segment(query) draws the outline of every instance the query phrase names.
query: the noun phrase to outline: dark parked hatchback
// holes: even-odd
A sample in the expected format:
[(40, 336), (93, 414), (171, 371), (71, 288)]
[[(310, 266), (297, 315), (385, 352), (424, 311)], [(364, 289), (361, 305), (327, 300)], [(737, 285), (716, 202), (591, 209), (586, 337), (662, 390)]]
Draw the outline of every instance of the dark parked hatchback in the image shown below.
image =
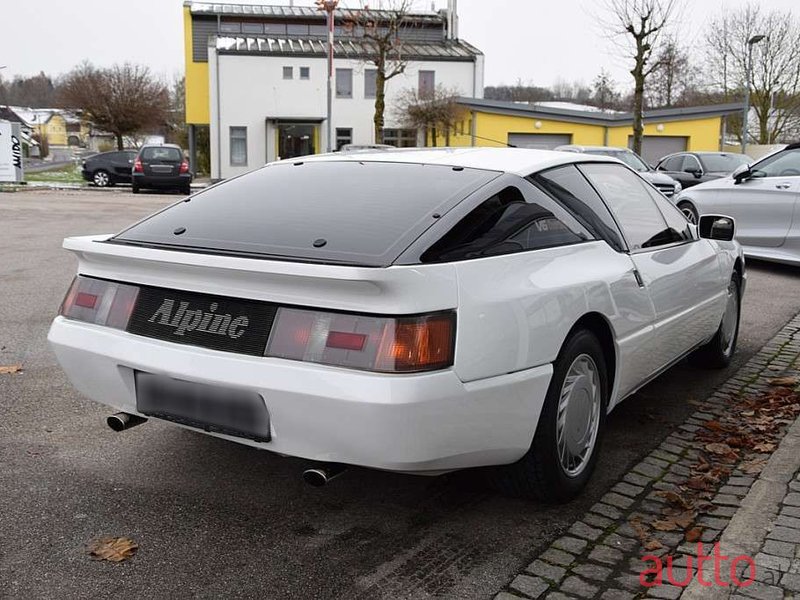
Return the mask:
[(183, 150), (179, 146), (169, 144), (143, 146), (134, 161), (132, 172), (132, 193), (138, 193), (140, 189), (173, 189), (189, 195), (192, 178), (188, 162), (184, 156)]
[(87, 158), (82, 164), (82, 176), (85, 180), (93, 183), (99, 187), (113, 186), (118, 183), (131, 183), (131, 169), (137, 154), (136, 150), (124, 151), (104, 152)]

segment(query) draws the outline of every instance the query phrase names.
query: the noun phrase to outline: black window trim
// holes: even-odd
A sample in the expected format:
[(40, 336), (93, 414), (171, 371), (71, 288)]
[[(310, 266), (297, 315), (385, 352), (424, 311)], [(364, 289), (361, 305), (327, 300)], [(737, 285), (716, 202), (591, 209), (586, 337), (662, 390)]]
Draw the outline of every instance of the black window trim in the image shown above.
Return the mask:
[(568, 166), (573, 166), (595, 192), (608, 211), (614, 223), (619, 234), (624, 247), (620, 249), (616, 248), (614, 244), (604, 237), (596, 238), (601, 241), (605, 241), (613, 250), (619, 253), (628, 253), (630, 246), (614, 213), (610, 208), (606, 201), (581, 169), (577, 167), (581, 164), (608, 164), (608, 161), (594, 161), (591, 160), (587, 161), (566, 163), (536, 171), (525, 178), (527, 181), (548, 195), (574, 218), (580, 222), (574, 213), (560, 201), (538, 185), (531, 178), (538, 174), (543, 174), (547, 172)]
[[(582, 170), (580, 169), (580, 165), (587, 164), (611, 164), (624, 167), (630, 171), (635, 175), (644, 183), (652, 187), (656, 192), (661, 193), (649, 182), (627, 165), (602, 161), (582, 161), (573, 163), (587, 180), (592, 187), (598, 194), (614, 220), (627, 247), (626, 253), (630, 255), (647, 253), (679, 246), (697, 241), (699, 241), (699, 237), (694, 237), (690, 240), (683, 240), (651, 247), (632, 249), (629, 241), (624, 231), (620, 226), (615, 214), (604, 197)], [(664, 221), (665, 226), (669, 227), (666, 218), (658, 205), (653, 200), (653, 203)]]
[[(549, 195), (533, 184), (524, 177), (506, 172), (497, 172), (497, 176), (471, 192), (439, 218), (436, 223), (417, 238), (401, 253), (393, 264), (399, 266), (438, 264), (451, 264), (490, 259), (530, 253), (549, 249), (601, 242), (606, 241), (593, 236), (574, 215)], [(508, 186), (518, 186), (523, 193), (526, 186), (539, 193), (543, 193), (546, 197), (564, 211), (572, 223), (564, 223), (572, 231), (578, 231), (583, 239), (570, 244), (563, 244), (517, 251), (509, 253), (437, 262), (421, 262), (421, 256), (463, 219), (481, 204)]]

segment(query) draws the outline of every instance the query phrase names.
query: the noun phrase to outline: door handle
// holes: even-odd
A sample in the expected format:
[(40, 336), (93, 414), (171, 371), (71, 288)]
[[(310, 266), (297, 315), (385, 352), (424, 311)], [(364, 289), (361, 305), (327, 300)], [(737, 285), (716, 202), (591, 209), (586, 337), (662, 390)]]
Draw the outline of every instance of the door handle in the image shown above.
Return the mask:
[(788, 189), (792, 186), (791, 185), (790, 183), (780, 183), (782, 184), (777, 184), (774, 186), (778, 189)]
[(644, 288), (645, 287), (644, 282), (638, 270), (639, 269), (635, 269), (634, 268), (632, 272), (637, 283), (640, 288)]

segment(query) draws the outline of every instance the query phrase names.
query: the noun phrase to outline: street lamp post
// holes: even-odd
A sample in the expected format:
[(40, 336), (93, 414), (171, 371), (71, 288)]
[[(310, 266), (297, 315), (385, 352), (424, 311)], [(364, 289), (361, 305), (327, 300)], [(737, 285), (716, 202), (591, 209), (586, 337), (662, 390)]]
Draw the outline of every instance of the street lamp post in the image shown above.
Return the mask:
[(333, 89), (333, 66), (334, 44), (334, 12), (338, 4), (339, 0), (317, 0), (316, 3), (319, 10), (324, 10), (327, 14), (328, 41), (327, 46), (328, 75), (327, 80), (327, 145), (326, 143), (327, 152), (332, 152), (333, 146), (332, 111)]
[(753, 45), (763, 40), (766, 36), (758, 34), (751, 37), (747, 42), (747, 51), (748, 53), (746, 65), (746, 78), (745, 103), (743, 117), (742, 134), (741, 153), (746, 153), (749, 120), (750, 102), (750, 84), (752, 69), (752, 51)]

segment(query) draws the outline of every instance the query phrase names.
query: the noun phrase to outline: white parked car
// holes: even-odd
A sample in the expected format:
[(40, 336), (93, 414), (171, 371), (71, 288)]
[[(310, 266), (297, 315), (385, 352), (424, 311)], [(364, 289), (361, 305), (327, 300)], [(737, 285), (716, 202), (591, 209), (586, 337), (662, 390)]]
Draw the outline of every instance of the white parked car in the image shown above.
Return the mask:
[(115, 235), (66, 238), (64, 246), (78, 256), (78, 274), (48, 335), (52, 348), (77, 390), (121, 412), (108, 420), (118, 431), (153, 417), (230, 440), (320, 463), (305, 476), (319, 484), (349, 464), (409, 473), (432, 474), (473, 467), (496, 466), (497, 481), (512, 492), (551, 501), (567, 501), (585, 485), (595, 465), (607, 413), (623, 399), (690, 353), (710, 366), (726, 366), (735, 348), (746, 271), (730, 218), (705, 216), (698, 229), (639, 175), (615, 159), (539, 150), (467, 148), (326, 155), (276, 163), (193, 195)]
[(745, 256), (788, 264), (800, 264), (800, 144), (793, 144), (750, 165), (742, 165), (727, 177), (706, 182), (683, 191), (674, 201), (691, 222), (696, 222), (699, 215), (721, 213), (733, 217), (736, 223), (736, 239), (742, 244)]

